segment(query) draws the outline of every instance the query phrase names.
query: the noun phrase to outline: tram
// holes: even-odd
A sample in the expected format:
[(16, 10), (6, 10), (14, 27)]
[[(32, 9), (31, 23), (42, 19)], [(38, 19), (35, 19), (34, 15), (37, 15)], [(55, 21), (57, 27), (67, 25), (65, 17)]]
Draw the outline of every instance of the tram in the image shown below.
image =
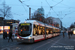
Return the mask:
[(75, 28), (70, 29), (72, 30), (74, 35), (75, 35)]
[(28, 20), (23, 23), (20, 23), (18, 27), (18, 31), (17, 40), (19, 42), (24, 42), (31, 43), (36, 42), (50, 38), (55, 37), (59, 35), (60, 35), (60, 29), (56, 27), (49, 25), (46, 24), (36, 20)]

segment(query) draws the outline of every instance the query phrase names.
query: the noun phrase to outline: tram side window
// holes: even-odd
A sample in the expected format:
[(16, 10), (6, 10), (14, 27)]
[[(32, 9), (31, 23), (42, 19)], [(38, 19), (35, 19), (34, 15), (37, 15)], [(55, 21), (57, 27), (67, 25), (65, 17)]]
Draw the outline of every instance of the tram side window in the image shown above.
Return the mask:
[(55, 29), (55, 33), (57, 33), (57, 29)]
[(53, 28), (53, 33), (55, 33), (55, 28)]
[(41, 35), (41, 30), (37, 30), (37, 35)]
[(60, 30), (58, 28), (58, 33), (60, 33)]
[(54, 32), (59, 33), (59, 29), (55, 29), (57, 30)]
[(34, 36), (37, 35), (37, 25), (33, 25), (33, 34)]
[(37, 34), (40, 35), (42, 34), (42, 28), (41, 30), (42, 27), (38, 25), (38, 27)]
[(53, 33), (52, 28), (49, 28), (49, 34), (52, 34)]
[(49, 33), (49, 29), (47, 27), (46, 32), (47, 36)]
[(45, 30), (42, 30), (42, 35), (46, 34), (45, 33)]
[(59, 33), (59, 29), (55, 29), (57, 30), (56, 33)]
[(45, 32), (45, 28), (43, 26), (35, 25), (34, 26), (33, 31), (34, 29), (33, 34), (34, 35), (42, 35), (43, 34), (44, 36)]
[(34, 36), (37, 35), (36, 30), (36, 28), (33, 29), (33, 34)]
[(58, 31), (59, 30), (55, 29), (55, 33), (58, 33)]
[(41, 35), (41, 31), (40, 26), (36, 25), (34, 25), (33, 32), (34, 37), (36, 35)]

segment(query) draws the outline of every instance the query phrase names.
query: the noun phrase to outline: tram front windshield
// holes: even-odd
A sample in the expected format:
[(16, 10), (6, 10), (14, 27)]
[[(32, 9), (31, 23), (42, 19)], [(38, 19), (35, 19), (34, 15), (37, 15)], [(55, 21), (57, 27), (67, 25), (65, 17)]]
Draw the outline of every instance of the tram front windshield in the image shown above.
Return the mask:
[(31, 33), (31, 24), (29, 23), (23, 23), (19, 25), (19, 28), (18, 32), (19, 30), (18, 34), (23, 37), (29, 36)]

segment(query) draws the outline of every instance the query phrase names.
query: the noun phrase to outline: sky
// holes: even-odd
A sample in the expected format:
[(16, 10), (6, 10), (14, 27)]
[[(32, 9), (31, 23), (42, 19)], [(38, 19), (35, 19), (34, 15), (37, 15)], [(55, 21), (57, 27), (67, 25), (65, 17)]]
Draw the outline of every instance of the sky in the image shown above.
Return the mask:
[[(11, 12), (13, 16), (13, 18), (11, 19), (20, 20), (20, 22), (24, 22), (25, 20), (29, 18), (29, 7), (32, 7), (31, 8), (31, 13), (33, 13), (39, 8), (41, 8), (41, 5), (44, 9), (44, 12), (45, 16), (44, 17), (46, 18), (51, 16), (52, 17), (59, 18), (62, 22), (63, 26), (67, 28), (68, 27), (74, 22), (75, 22), (75, 0), (21, 0), (22, 2), (22, 3), (18, 0), (5, 0), (6, 5), (9, 5), (7, 6), (11, 7)], [(4, 1), (4, 0), (0, 0), (0, 9), (2, 5), (2, 4)], [(28, 4), (29, 6), (28, 8), (27, 6)]]

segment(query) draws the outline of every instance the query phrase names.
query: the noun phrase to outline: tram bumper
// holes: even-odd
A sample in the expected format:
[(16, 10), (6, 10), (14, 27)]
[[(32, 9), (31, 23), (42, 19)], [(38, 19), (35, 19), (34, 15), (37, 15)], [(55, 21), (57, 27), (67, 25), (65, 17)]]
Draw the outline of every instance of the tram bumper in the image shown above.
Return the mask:
[(17, 42), (24, 42), (29, 43), (33, 43), (35, 41), (32, 39), (17, 39)]

